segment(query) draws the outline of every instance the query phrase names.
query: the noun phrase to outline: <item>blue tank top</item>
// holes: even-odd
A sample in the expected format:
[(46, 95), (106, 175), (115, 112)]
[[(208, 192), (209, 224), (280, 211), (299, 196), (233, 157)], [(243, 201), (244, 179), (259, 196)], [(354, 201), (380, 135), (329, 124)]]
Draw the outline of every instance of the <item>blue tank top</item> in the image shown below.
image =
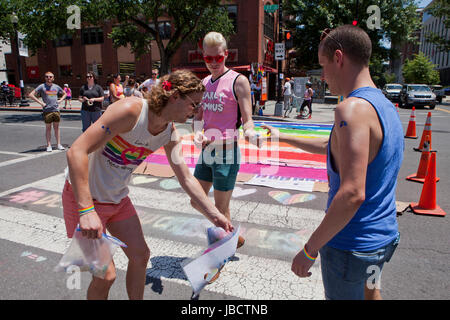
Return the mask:
[[(353, 91), (348, 97), (355, 97), (363, 99), (369, 102), (377, 112), (383, 134), (383, 140), (377, 155), (367, 167), (365, 200), (349, 223), (332, 239), (326, 244), (331, 247), (343, 250), (360, 251), (372, 251), (387, 245), (396, 238), (398, 231), (395, 197), (398, 173), (403, 159), (404, 143), (403, 130), (398, 113), (392, 103), (386, 99), (381, 90), (370, 87), (362, 87)], [(335, 172), (331, 163), (331, 134), (330, 136), (327, 155), (327, 170), (330, 188), (327, 206), (328, 209), (340, 186), (340, 178), (339, 173)]]

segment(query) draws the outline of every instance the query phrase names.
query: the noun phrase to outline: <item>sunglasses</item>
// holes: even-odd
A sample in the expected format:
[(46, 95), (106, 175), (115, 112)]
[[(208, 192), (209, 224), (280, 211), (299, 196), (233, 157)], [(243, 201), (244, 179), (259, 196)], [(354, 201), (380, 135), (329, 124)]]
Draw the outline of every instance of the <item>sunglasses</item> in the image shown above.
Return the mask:
[(152, 75), (158, 75), (158, 73), (152, 73)]
[(219, 55), (215, 56), (203, 56), (204, 61), (207, 63), (212, 63), (214, 59), (217, 63), (220, 63), (224, 61), (225, 56), (223, 55)]
[(330, 34), (332, 30), (329, 28), (327, 28), (323, 30), (321, 35), (320, 37), (320, 41), (321, 41), (327, 37), (331, 39), (336, 42), (339, 46), (342, 52), (344, 52), (344, 51), (343, 47), (339, 41), (338, 41), (333, 37)]
[(53, 78), (53, 76), (45, 76), (45, 78)]
[(187, 97), (191, 102), (194, 107), (194, 111), (197, 112), (200, 108), (202, 105), (201, 101), (200, 103), (197, 103), (195, 102), (187, 95), (184, 96)]
[(93, 76), (89, 76), (91, 75), (87, 76), (85, 77), (87, 78), (93, 78)]

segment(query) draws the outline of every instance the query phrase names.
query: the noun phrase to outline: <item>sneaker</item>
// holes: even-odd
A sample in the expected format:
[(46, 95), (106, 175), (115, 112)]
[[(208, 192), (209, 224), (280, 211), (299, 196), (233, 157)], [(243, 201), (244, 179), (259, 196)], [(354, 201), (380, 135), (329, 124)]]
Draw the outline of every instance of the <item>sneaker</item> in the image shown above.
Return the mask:
[(58, 150), (65, 150), (65, 149), (60, 143), (57, 147)]
[(312, 115), (311, 117), (311, 113), (306, 119), (311, 119)]
[(52, 152), (52, 146), (48, 146), (46, 150), (48, 152)]

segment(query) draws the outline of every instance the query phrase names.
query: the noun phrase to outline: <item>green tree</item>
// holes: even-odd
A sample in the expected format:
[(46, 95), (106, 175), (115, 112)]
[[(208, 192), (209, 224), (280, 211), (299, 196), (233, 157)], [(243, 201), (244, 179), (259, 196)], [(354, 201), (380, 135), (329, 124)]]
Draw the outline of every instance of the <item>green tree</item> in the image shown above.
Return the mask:
[[(326, 0), (285, 0), (283, 4), (284, 14), (290, 18), (285, 21), (285, 26), (293, 32), (298, 64), (304, 69), (318, 68), (317, 50), (319, 45), (321, 32), (326, 28), (334, 28), (341, 25), (350, 24), (356, 19), (359, 26), (367, 32), (372, 41), (372, 56), (376, 65), (381, 65), (383, 61), (387, 61), (398, 54), (394, 46), (388, 47), (385, 43), (400, 43), (406, 41), (413, 42), (419, 40), (414, 37), (414, 32), (420, 28), (420, 19), (416, 12), (417, 7), (414, 0), (362, 0), (358, 1)], [(380, 9), (380, 29), (370, 30), (367, 26), (366, 22), (370, 15), (366, 10), (371, 5), (377, 5)], [(384, 72), (380, 67), (379, 72)]]
[[(81, 22), (94, 25), (101, 25), (107, 21), (112, 21), (116, 24), (108, 36), (112, 39), (115, 47), (130, 45), (132, 50), (138, 57), (150, 51), (150, 44), (152, 40), (156, 41), (161, 59), (161, 75), (169, 71), (170, 61), (183, 42), (188, 41), (195, 41), (208, 32), (214, 30), (219, 30), (226, 36), (231, 35), (234, 31), (232, 22), (228, 17), (227, 11), (222, 7), (220, 0), (186, 0), (181, 2), (177, 0), (161, 0), (157, 1), (145, 0), (123, 0), (117, 1), (101, 0), (0, 0), (0, 8), (6, 3), (2, 15), (7, 16), (12, 12), (16, 12), (19, 18), (19, 30), (27, 35), (25, 41), (30, 50), (34, 51), (45, 45), (46, 40), (52, 40), (66, 34), (75, 34), (76, 30), (67, 30), (67, 20), (71, 14), (67, 12), (67, 6), (76, 5), (81, 9)], [(159, 31), (163, 21), (171, 21), (171, 37), (164, 42)], [(0, 37), (8, 37), (8, 31), (11, 27), (8, 19), (1, 19), (5, 23), (0, 30)]]
[[(437, 18), (442, 18), (442, 21), (446, 29), (449, 29), (450, 29), (450, 0), (435, 0), (432, 4), (426, 11), (428, 13)], [(428, 41), (437, 45), (437, 49), (442, 52), (450, 52), (450, 39), (446, 39), (447, 31), (446, 33), (445, 31), (441, 34), (437, 34), (431, 31), (427, 36)]]
[(413, 56), (415, 57), (411, 60), (408, 59), (405, 63), (403, 67), (402, 73), (404, 78), (405, 83), (415, 83), (433, 85), (438, 84), (440, 81), (439, 72), (435, 70), (436, 66), (421, 52)]

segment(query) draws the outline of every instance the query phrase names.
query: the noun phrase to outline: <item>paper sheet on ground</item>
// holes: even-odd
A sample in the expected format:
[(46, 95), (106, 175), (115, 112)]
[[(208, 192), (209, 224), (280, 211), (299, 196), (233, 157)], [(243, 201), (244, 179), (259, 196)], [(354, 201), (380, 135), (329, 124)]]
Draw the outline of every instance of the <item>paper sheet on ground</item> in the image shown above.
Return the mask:
[(208, 247), (208, 249), (213, 249), (203, 255), (203, 250), (201, 255), (192, 260), (184, 260), (181, 264), (184, 271), (193, 289), (194, 295), (196, 297), (207, 284), (207, 282), (204, 278), (205, 274), (209, 273), (214, 269), (218, 269), (231, 257), (235, 254), (240, 230), (240, 226), (235, 227), (234, 231), (227, 236)]
[(270, 187), (278, 189), (284, 189), (301, 191), (312, 192), (315, 182), (291, 177), (292, 178), (287, 177), (267, 176), (257, 175), (243, 184), (249, 185), (253, 185)]

